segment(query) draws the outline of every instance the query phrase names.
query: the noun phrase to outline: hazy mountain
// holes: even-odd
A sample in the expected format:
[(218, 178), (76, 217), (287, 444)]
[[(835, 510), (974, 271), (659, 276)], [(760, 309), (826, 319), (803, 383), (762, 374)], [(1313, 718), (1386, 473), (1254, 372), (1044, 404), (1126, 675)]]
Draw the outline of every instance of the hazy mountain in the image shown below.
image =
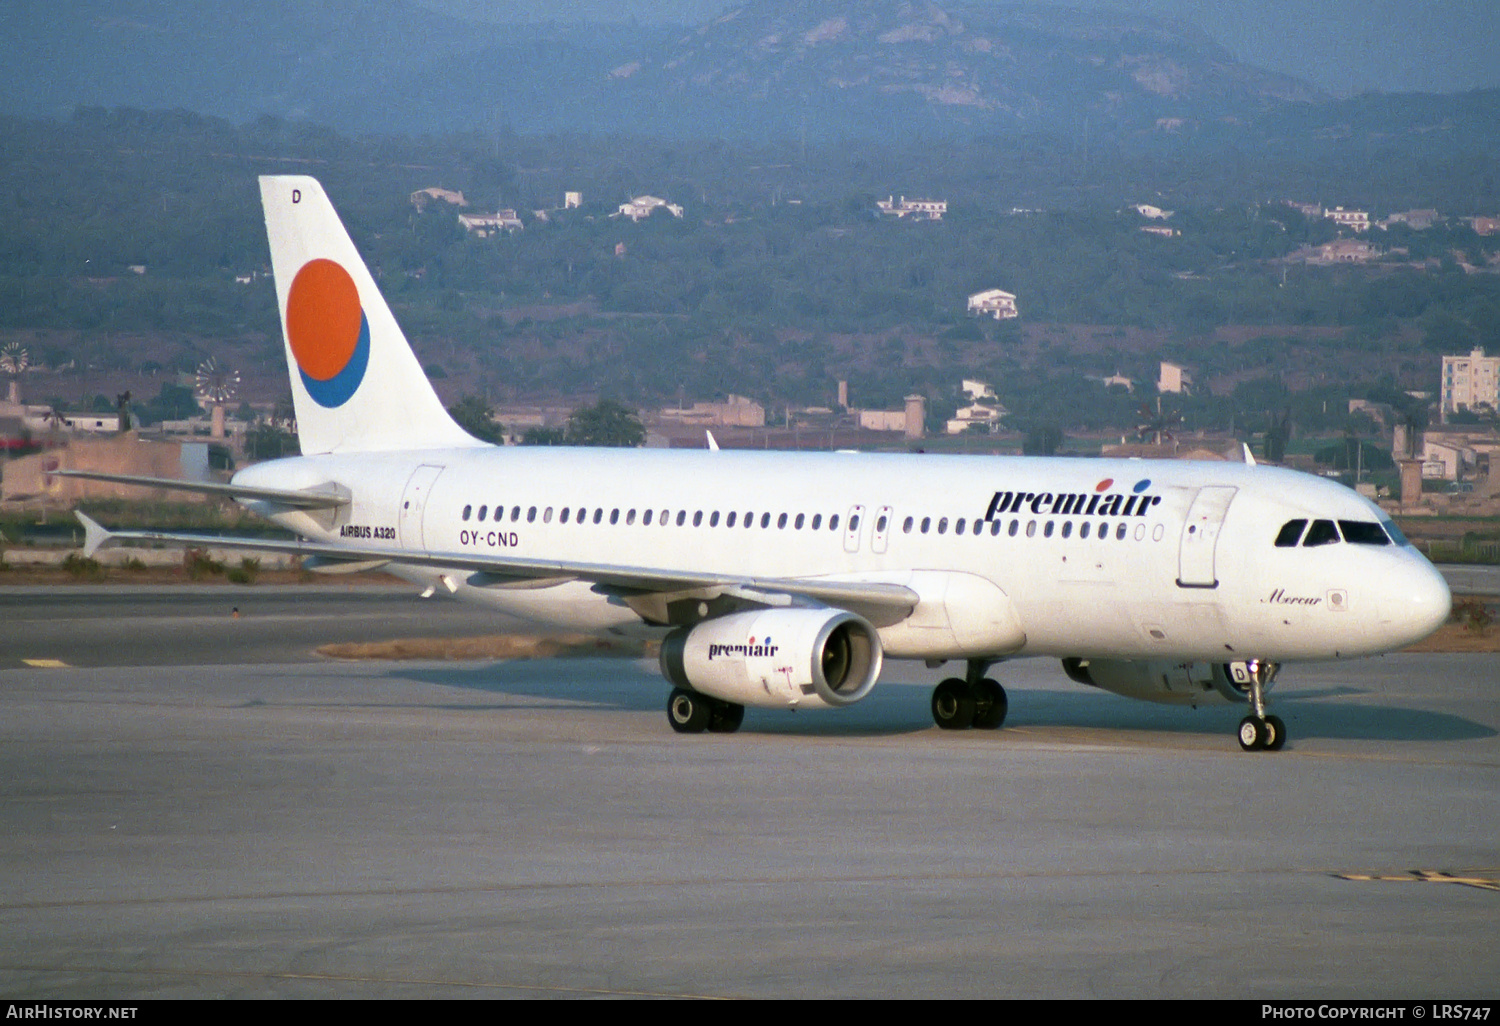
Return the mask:
[(890, 0), (752, 0), (698, 27), (476, 23), (432, 11), (409, 0), (260, 0), (256, 2), (156, 0), (14, 0), (0, 7), (0, 28), (11, 46), (1, 109), (9, 113), (66, 115), (79, 105), (185, 108), (242, 122), (264, 115), (310, 118), (349, 131), (422, 133), (470, 129), (708, 136), (837, 138), (1047, 132), (1078, 139), (1248, 136), (1263, 140), (1284, 125), (1326, 133), (1329, 97), (1303, 82), (1245, 65), (1193, 26), (1121, 14), (1036, 6)]
[(1229, 53), (1193, 27), (1115, 13), (1039, 7), (887, 0), (882, 2), (751, 0), (662, 48), (612, 70), (612, 76), (634, 92), (658, 94), (661, 106), (746, 105), (771, 122), (793, 127), (808, 118), (861, 114), (873, 123), (912, 122), (917, 128), (961, 125), (981, 130), (1075, 126), (1088, 117), (1103, 127), (1149, 127), (1179, 119), (1245, 118), (1287, 102), (1321, 102), (1328, 97), (1308, 84), (1237, 63)]

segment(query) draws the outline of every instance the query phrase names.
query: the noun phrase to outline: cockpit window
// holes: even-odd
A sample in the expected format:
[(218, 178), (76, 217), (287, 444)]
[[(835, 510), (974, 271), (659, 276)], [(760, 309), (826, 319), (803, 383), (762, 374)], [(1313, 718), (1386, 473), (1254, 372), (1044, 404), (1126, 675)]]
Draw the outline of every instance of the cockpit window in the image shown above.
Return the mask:
[(1275, 542), (1275, 547), (1295, 547), (1298, 542), (1307, 523), (1307, 519), (1293, 519), (1284, 524), (1277, 536)]
[(1345, 540), (1352, 544), (1379, 545), (1387, 545), (1391, 542), (1379, 523), (1362, 521), (1340, 520), (1339, 526)]
[(1312, 547), (1336, 543), (1340, 540), (1337, 528), (1331, 520), (1314, 520), (1302, 543), (1303, 547)]
[(1385, 519), (1380, 523), (1394, 543), (1399, 546), (1406, 546), (1411, 544), (1393, 520)]

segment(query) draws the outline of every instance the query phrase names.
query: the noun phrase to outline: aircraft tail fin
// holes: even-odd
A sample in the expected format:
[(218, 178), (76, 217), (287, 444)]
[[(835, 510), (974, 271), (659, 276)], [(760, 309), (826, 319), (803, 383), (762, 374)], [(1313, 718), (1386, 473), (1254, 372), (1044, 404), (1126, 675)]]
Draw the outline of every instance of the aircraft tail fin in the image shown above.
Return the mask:
[(304, 454), (413, 450), (484, 445), (459, 428), (443, 407), (320, 183), (309, 176), (264, 176), (259, 179), (301, 447)]

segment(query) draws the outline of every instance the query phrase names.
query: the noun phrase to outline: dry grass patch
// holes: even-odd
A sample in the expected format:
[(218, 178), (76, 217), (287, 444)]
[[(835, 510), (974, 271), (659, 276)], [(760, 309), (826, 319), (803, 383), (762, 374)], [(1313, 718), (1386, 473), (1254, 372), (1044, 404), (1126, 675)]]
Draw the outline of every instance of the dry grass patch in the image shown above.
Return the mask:
[(498, 635), (463, 638), (415, 638), (363, 643), (343, 643), (321, 646), (317, 650), (320, 654), (334, 658), (357, 660), (461, 660), (524, 659), (595, 656), (636, 658), (654, 656), (658, 646), (653, 642), (575, 634), (558, 635)]

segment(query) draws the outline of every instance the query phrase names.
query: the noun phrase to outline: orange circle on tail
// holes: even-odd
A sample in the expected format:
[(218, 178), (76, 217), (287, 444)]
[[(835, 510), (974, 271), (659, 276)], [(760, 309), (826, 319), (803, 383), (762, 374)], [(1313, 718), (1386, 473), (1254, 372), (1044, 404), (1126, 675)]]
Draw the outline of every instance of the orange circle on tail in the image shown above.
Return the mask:
[(359, 340), (363, 316), (357, 288), (347, 271), (334, 261), (320, 258), (308, 262), (296, 274), (289, 291), (287, 303), (287, 338), (299, 368), (310, 377), (322, 381), (330, 380), (347, 366)]

